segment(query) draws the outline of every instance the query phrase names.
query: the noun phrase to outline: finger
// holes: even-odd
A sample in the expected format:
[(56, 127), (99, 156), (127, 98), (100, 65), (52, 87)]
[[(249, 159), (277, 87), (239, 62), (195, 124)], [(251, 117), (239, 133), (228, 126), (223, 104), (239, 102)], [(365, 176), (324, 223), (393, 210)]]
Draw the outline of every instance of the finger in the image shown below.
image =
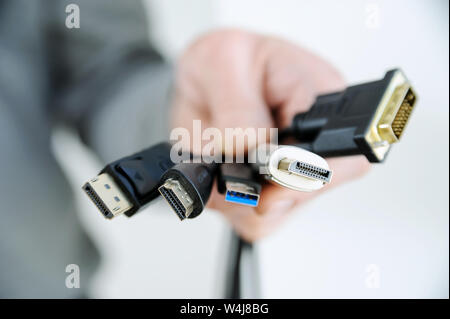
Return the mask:
[(286, 41), (272, 39), (272, 41), (267, 41), (268, 45), (265, 70), (265, 80), (264, 87), (269, 104), (277, 106), (282, 104), (290, 98), (299, 86), (306, 85), (316, 93), (322, 93), (342, 87), (344, 83), (343, 78), (333, 66), (317, 55)]
[(194, 121), (200, 121), (204, 127), (209, 127), (210, 119), (208, 113), (191, 101), (184, 95), (178, 94), (176, 95), (171, 111), (171, 126), (170, 141), (176, 141), (177, 146), (181, 146), (183, 150), (188, 150), (195, 154), (201, 154), (205, 141), (201, 140), (196, 142), (193, 139)]
[(290, 97), (277, 109), (276, 116), (276, 125), (282, 129), (288, 127), (290, 127), (293, 119), (296, 114), (307, 111), (313, 104), (315, 100), (316, 94), (309, 84), (303, 83), (297, 86), (294, 91), (291, 97)]
[[(270, 138), (270, 129), (273, 125), (272, 119), (267, 107), (255, 98), (257, 97), (251, 97), (246, 88), (240, 88), (230, 88), (226, 90), (228, 95), (225, 99), (222, 92), (218, 93), (209, 103), (209, 108), (199, 107), (181, 95), (175, 100), (174, 107), (172, 111), (172, 128), (183, 127), (187, 129), (191, 132), (191, 136), (195, 139), (193, 120), (200, 120), (201, 141), (195, 143), (190, 139), (185, 139), (193, 153), (200, 153), (203, 148), (207, 143), (212, 142), (216, 144), (221, 153), (228, 154), (243, 154), (249, 149), (254, 148), (257, 144), (265, 142)], [(210, 90), (216, 90), (217, 86), (223, 88), (222, 84), (212, 86)], [(214, 134), (212, 130), (217, 130), (219, 134), (215, 134), (211, 137), (208, 133)], [(223, 98), (219, 98), (221, 94)], [(266, 130), (261, 131), (261, 128)]]
[[(237, 59), (232, 61), (232, 57), (222, 57), (225, 61), (218, 61), (227, 67), (211, 81), (208, 91), (209, 95), (208, 101), (211, 114), (211, 122), (221, 131), (224, 138), (223, 145), (224, 153), (229, 154), (234, 153), (238, 150), (244, 152), (267, 140), (268, 134), (258, 135), (257, 128), (263, 128), (268, 129), (274, 125), (270, 111), (262, 97), (260, 89), (256, 80), (252, 78), (251, 67), (241, 65), (241, 62)], [(229, 128), (241, 128), (241, 131), (233, 130), (234, 138), (226, 135)]]
[[(273, 121), (264, 99), (262, 87), (263, 61), (257, 58), (258, 54), (258, 44), (262, 37), (255, 34), (233, 30), (223, 30), (206, 35), (192, 47), (182, 59), (178, 77), (194, 79), (196, 84), (180, 83), (187, 87), (194, 87), (196, 91), (192, 96), (202, 103), (201, 108), (210, 115), (210, 123), (222, 133), (223, 140), (221, 144), (225, 153), (233, 153), (239, 147), (233, 147), (233, 143), (243, 144), (243, 153), (259, 141), (266, 141), (269, 135), (246, 135), (244, 130), (250, 129), (255, 133), (257, 128), (266, 128), (273, 127)], [(242, 128), (244, 131), (234, 131), (236, 137), (226, 138), (226, 128)], [(243, 137), (247, 137), (243, 143)]]
[[(316, 96), (320, 94), (336, 91), (345, 87), (345, 82), (336, 69), (324, 60), (316, 55), (306, 50), (284, 41), (275, 40), (270, 42), (272, 47), (269, 51), (267, 59), (265, 79), (266, 79), (264, 86), (267, 103), (276, 109), (277, 120), (276, 124), (282, 128), (288, 126), (294, 115), (300, 112), (307, 111), (312, 105)], [(279, 44), (274, 47), (273, 42)]]
[(329, 72), (325, 72), (320, 75), (316, 75), (317, 79), (307, 83), (299, 82), (294, 88), (291, 96), (287, 97), (283, 104), (277, 109), (277, 120), (276, 124), (282, 129), (291, 125), (292, 120), (296, 114), (307, 111), (314, 103), (318, 95), (327, 93), (336, 92), (345, 89), (345, 83), (343, 79), (329, 76)]

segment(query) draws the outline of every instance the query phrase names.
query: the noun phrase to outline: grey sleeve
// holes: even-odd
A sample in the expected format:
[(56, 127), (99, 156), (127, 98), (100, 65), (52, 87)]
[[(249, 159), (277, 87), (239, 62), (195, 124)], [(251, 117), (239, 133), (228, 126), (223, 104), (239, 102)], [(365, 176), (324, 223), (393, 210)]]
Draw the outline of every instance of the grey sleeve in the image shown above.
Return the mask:
[[(68, 1), (54, 0), (48, 8), (52, 10), (47, 23), (47, 40), (52, 81), (51, 86), (53, 94), (49, 108), (51, 115), (58, 121), (62, 121), (76, 127), (84, 141), (96, 151), (104, 161), (111, 161), (167, 138), (169, 93), (171, 80), (171, 68), (151, 46), (148, 33), (149, 27), (143, 4), (135, 0), (72, 0)], [(65, 11), (66, 6), (72, 3), (77, 4), (80, 10), (80, 28), (67, 29), (65, 22), (67, 15)]]

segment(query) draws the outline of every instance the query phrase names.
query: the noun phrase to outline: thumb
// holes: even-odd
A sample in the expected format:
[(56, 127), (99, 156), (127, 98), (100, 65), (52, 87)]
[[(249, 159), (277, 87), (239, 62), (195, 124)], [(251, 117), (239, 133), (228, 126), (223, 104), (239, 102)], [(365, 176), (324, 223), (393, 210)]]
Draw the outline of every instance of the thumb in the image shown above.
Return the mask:
[(260, 143), (264, 143), (270, 139), (270, 128), (275, 126), (269, 109), (261, 98), (255, 94), (255, 90), (249, 87), (249, 85), (236, 87), (234, 85), (228, 88), (221, 93), (218, 93), (210, 105), (211, 111), (211, 124), (222, 132), (222, 148), (224, 154), (239, 154), (255, 147)]
[[(262, 92), (260, 81), (252, 70), (252, 65), (243, 68), (241, 59), (231, 59), (224, 63), (222, 69), (218, 75), (214, 77), (214, 80), (208, 83), (207, 98), (211, 124), (220, 130), (224, 139), (222, 143), (224, 153), (227, 154), (233, 153), (234, 154), (251, 149), (259, 143), (265, 142), (270, 138), (269, 128), (274, 127), (274, 122), (269, 108), (265, 102)], [(230, 130), (237, 127), (239, 129)], [(233, 149), (233, 142), (235, 146)]]
[[(187, 100), (188, 110), (184, 110), (186, 115), (181, 121), (190, 125), (193, 119), (194, 114), (186, 114), (188, 111), (196, 112), (200, 111), (203, 119), (201, 124), (203, 130), (209, 127), (216, 128), (221, 132), (220, 145), (225, 154), (236, 153), (236, 149), (244, 151), (256, 145), (259, 141), (268, 139), (269, 134), (257, 134), (257, 128), (269, 128), (274, 126), (271, 113), (265, 102), (263, 86), (264, 70), (263, 59), (257, 57), (258, 47), (261, 37), (250, 33), (227, 30), (212, 33), (203, 37), (188, 50), (181, 60), (179, 67), (177, 89), (178, 93), (183, 96), (182, 100)], [(226, 137), (227, 130), (233, 135)], [(235, 127), (242, 129), (232, 131)]]

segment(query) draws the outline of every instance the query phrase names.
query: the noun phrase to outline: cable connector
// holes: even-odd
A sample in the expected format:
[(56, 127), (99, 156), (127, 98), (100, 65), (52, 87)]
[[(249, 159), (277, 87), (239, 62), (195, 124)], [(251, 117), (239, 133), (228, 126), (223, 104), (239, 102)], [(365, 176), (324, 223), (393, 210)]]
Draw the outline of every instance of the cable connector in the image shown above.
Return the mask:
[(251, 167), (243, 163), (222, 163), (220, 167), (218, 175), (218, 189), (221, 194), (225, 194), (225, 201), (249, 206), (254, 207), (258, 206), (261, 189), (261, 185), (258, 181), (257, 183), (258, 177), (253, 171)]
[(277, 168), (290, 174), (294, 174), (313, 179), (321, 180), (325, 183), (330, 183), (332, 174), (330, 170), (319, 167), (312, 164), (296, 160), (294, 160), (287, 158), (285, 158), (280, 161)]
[(170, 178), (165, 181), (163, 185), (159, 187), (159, 191), (181, 220), (189, 217), (193, 210), (194, 202), (187, 192), (178, 180), (175, 180)]
[(132, 209), (133, 205), (111, 177), (107, 174), (103, 173), (87, 182), (83, 185), (83, 189), (105, 218), (111, 219), (112, 218), (128, 211)]
[(328, 164), (325, 159), (311, 152), (295, 146), (285, 145), (277, 146), (269, 144), (261, 144), (253, 151), (257, 154), (252, 156), (258, 160), (253, 165), (256, 170), (263, 174), (266, 179), (282, 186), (295, 190), (309, 192), (318, 190), (331, 181), (332, 172), (329, 168)]
[(167, 169), (171, 168), (174, 164), (170, 159), (170, 152), (172, 145), (169, 143), (159, 143), (142, 151), (120, 159), (109, 164), (101, 171), (99, 175), (84, 184), (83, 189), (104, 216), (109, 219), (113, 218), (123, 213), (128, 216), (131, 216), (159, 195), (158, 190), (161, 178)]
[(180, 219), (193, 218), (201, 214), (208, 200), (212, 190), (213, 182), (217, 172), (217, 168), (218, 164), (214, 163), (179, 163), (166, 171), (161, 178), (162, 187), (159, 187), (159, 191)]
[(383, 79), (348, 87), (344, 91), (318, 96), (314, 104), (308, 112), (298, 114), (294, 117), (291, 127), (281, 135), (292, 136), (302, 143), (298, 145), (323, 157), (357, 155), (365, 155), (370, 162), (382, 162), (394, 143), (398, 142), (402, 136), (411, 114), (417, 102), (417, 95), (403, 72), (397, 68), (386, 73)]

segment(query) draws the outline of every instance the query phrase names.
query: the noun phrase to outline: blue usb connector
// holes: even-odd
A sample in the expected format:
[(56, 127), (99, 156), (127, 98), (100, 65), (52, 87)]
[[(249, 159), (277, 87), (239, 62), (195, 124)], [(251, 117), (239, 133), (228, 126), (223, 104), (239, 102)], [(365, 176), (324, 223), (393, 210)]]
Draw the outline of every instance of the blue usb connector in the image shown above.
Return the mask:
[(242, 183), (230, 182), (226, 182), (226, 189), (225, 201), (251, 206), (251, 207), (255, 207), (258, 205), (259, 197), (257, 190), (249, 186)]

